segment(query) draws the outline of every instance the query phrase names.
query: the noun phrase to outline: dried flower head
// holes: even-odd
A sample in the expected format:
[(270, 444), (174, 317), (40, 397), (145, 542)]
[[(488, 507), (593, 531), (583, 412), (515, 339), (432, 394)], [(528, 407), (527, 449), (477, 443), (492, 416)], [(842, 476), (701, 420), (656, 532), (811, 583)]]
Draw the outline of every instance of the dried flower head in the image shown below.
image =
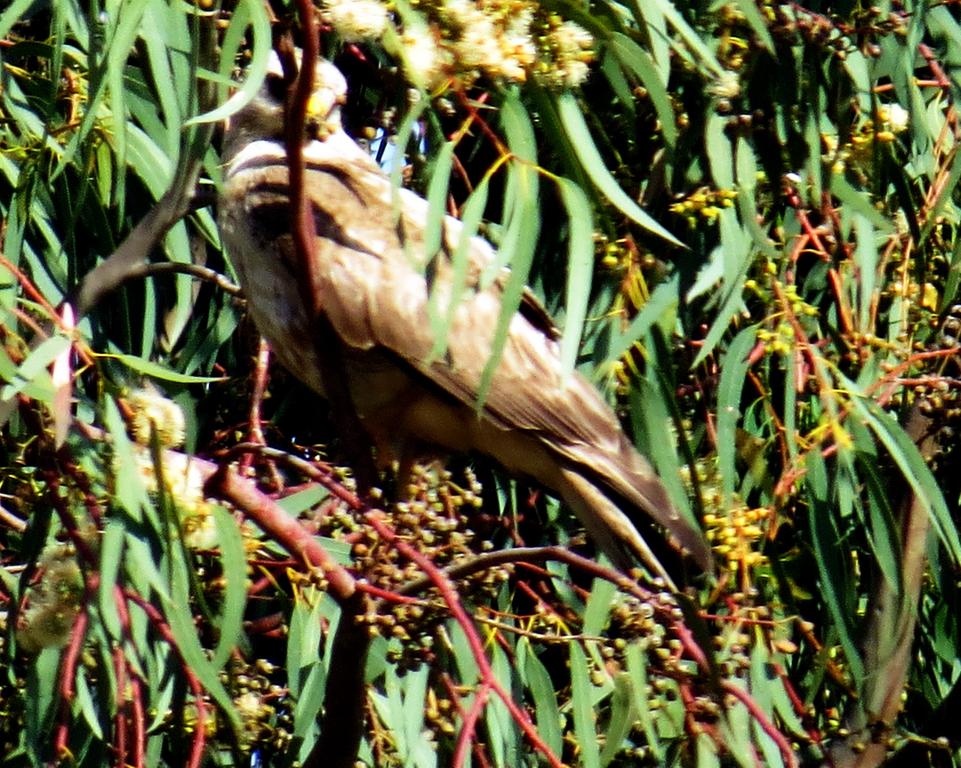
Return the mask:
[(44, 648), (64, 646), (69, 638), (70, 632), (83, 604), (83, 578), (76, 559), (76, 552), (71, 545), (53, 544), (44, 551), (39, 563), (42, 578), (27, 591), (28, 604), (17, 629), (17, 641), (21, 648), (31, 654)]
[(429, 89), (435, 87), (444, 78), (446, 56), (435, 40), (431, 28), (426, 25), (409, 24), (401, 38), (404, 71), (410, 81), (422, 88)]
[(153, 389), (139, 389), (129, 395), (127, 402), (133, 413), (131, 427), (135, 440), (142, 445), (149, 445), (152, 430), (156, 430), (161, 447), (176, 447), (183, 444), (185, 437), (185, 417), (179, 405)]
[(365, 40), (378, 39), (386, 32), (389, 22), (389, 14), (386, 6), (378, 0), (325, 0), (322, 12), (322, 18), (333, 27), (339, 36), (348, 42), (360, 42)]
[[(415, 8), (393, 15), (391, 3), (382, 0), (323, 0), (322, 16), (346, 42), (379, 40), (401, 60), (406, 77), (421, 89), (435, 89), (451, 78), (457, 78), (468, 85), (480, 77), (521, 84), (533, 76), (552, 89), (578, 87), (589, 74), (589, 62), (593, 60), (593, 38), (583, 27), (552, 12), (533, 0), (419, 0)], [(395, 24), (399, 33), (397, 38), (386, 34)]]
[(899, 104), (893, 103), (887, 105), (883, 105), (878, 108), (878, 112), (882, 123), (891, 131), (895, 133), (899, 133), (905, 131), (909, 127), (910, 121), (910, 113)]
[(588, 62), (593, 59), (593, 37), (583, 27), (572, 21), (559, 22), (553, 17), (548, 21), (551, 28), (544, 38), (547, 55), (542, 54), (542, 60), (550, 65), (542, 70), (542, 77), (549, 86), (560, 88), (574, 88), (580, 86), (586, 79), (589, 74)]

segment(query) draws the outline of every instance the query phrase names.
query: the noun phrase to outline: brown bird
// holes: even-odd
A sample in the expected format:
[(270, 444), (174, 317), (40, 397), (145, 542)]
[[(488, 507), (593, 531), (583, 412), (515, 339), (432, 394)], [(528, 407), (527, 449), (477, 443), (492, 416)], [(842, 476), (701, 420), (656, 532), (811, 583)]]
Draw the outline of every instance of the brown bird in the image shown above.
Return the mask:
[[(441, 250), (427, 271), (422, 267), (428, 203), (407, 189), (397, 190), (376, 163), (342, 128), (339, 112), (347, 93), (345, 78), (330, 62), (317, 63), (304, 140), (305, 191), (316, 227), (317, 301), (342, 346), (343, 375), (356, 412), (375, 444), (380, 462), (409, 457), (428, 447), (489, 455), (510, 472), (531, 477), (560, 496), (571, 507), (602, 550), (621, 568), (637, 560), (671, 582), (626, 512), (648, 514), (706, 570), (712, 558), (700, 530), (678, 514), (652, 468), (622, 432), (615, 415), (588, 380), (562, 368), (556, 329), (535, 297), (528, 291), (510, 322), (506, 342), (481, 409), (476, 400), (493, 345), (507, 272), (486, 282), (481, 275), (497, 258), (492, 246), (478, 237), (470, 238), (466, 289), (457, 297), (444, 355), (432, 354), (436, 339), (429, 306), (432, 294), (437, 307), (448, 307), (455, 279), (451, 258), (464, 230), (459, 219), (444, 218)], [(276, 56), (259, 95), (232, 117), (224, 139), (225, 180), (219, 203), (219, 227), (257, 325), (282, 364), (314, 390), (324, 394), (318, 351), (310, 340), (316, 326), (303, 299), (303, 281), (290, 230), (287, 157), (284, 141), (284, 80)]]

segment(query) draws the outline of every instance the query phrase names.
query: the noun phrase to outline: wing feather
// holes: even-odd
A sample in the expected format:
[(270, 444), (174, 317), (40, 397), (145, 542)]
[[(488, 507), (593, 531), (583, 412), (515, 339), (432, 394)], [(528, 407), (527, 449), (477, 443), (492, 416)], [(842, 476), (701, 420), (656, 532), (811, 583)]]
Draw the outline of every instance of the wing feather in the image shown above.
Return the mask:
[[(483, 374), (493, 351), (494, 336), (501, 310), (505, 277), (482, 286), (481, 277), (496, 257), (492, 247), (480, 238), (471, 239), (466, 283), (452, 315), (447, 353), (441, 359), (430, 359), (435, 342), (428, 308), (432, 289), (443, 314), (450, 299), (453, 269), (450, 257), (462, 236), (463, 223), (451, 217), (445, 217), (442, 252), (433, 256), (431, 285), (425, 277), (424, 233), (428, 216), (428, 202), (407, 190), (396, 190), (374, 161), (342, 131), (322, 142), (312, 142), (305, 147), (306, 178), (316, 223), (321, 305), (339, 337), (356, 350), (386, 350), (454, 399), (474, 410)], [(483, 407), (477, 415), (507, 433), (519, 431), (540, 443), (563, 463), (592, 478), (663, 525), (704, 565), (711, 559), (699, 533), (677, 514), (646, 460), (632, 447), (600, 393), (582, 375), (565, 373), (560, 360), (557, 330), (536, 298), (528, 290), (523, 297), (521, 310), (511, 318), (506, 341)], [(232, 165), (254, 180), (239, 197), (251, 202), (259, 192), (274, 194), (288, 182), (283, 149), (278, 146), (272, 163), (261, 148), (256, 165), (239, 157)], [(280, 358), (289, 366), (298, 352), (287, 350)]]
[[(448, 302), (453, 269), (449, 257), (456, 247), (464, 225), (450, 216), (444, 221), (445, 252), (437, 255), (431, 289), (418, 265), (424, 261), (424, 230), (427, 219), (427, 201), (405, 190), (397, 191), (366, 154), (346, 136), (352, 150), (342, 144), (327, 164), (312, 156), (307, 170), (312, 183), (324, 188), (326, 193), (315, 197), (318, 221), (326, 217), (362, 223), (370, 232), (350, 234), (368, 245), (363, 254), (340, 239), (330, 253), (330, 291), (324, 302), (336, 330), (358, 347), (385, 347), (462, 403), (474, 409), (485, 367), (493, 351), (494, 335), (501, 309), (504, 279), (481, 287), (481, 274), (496, 259), (492, 248), (479, 237), (471, 241), (466, 291), (460, 296), (449, 331), (448, 354), (442, 359), (430, 360), (434, 340), (428, 312), (429, 291), (438, 291), (441, 308)], [(523, 297), (527, 310), (514, 314), (482, 413), (502, 430), (520, 430), (539, 439), (559, 457), (597, 479), (633, 505), (644, 509), (662, 525), (674, 531), (681, 543), (702, 562), (709, 558), (700, 535), (681, 520), (646, 460), (638, 454), (622, 432), (614, 414), (593, 385), (577, 373), (567, 374), (562, 367), (556, 329), (535, 297), (528, 290)], [(333, 180), (324, 168), (350, 160), (352, 192), (348, 199), (335, 193), (341, 179)], [(402, 219), (395, 224), (393, 194), (401, 194)], [(331, 145), (320, 145), (317, 150), (332, 151)], [(357, 206), (355, 211), (343, 211), (344, 205)]]

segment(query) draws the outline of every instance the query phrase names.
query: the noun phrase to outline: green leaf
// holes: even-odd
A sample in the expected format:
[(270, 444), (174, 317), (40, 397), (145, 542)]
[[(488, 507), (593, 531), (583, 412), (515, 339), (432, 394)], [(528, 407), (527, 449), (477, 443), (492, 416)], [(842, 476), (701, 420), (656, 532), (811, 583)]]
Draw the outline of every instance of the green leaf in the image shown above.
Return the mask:
[(574, 371), (589, 303), (594, 263), (593, 218), (589, 202), (582, 189), (570, 180), (558, 177), (557, 182), (563, 203), (567, 212), (569, 226), (568, 239), (568, 275), (565, 308), (564, 334), (561, 343), (561, 357), (565, 372)]
[[(506, 342), (511, 320), (519, 307), (525, 292), (540, 229), (539, 190), (539, 178), (536, 166), (537, 158), (537, 144), (530, 118), (516, 93), (510, 92), (501, 109), (501, 118), (511, 151), (515, 158), (509, 166), (507, 191), (505, 195), (505, 211), (506, 229), (498, 254), (497, 265), (510, 266), (510, 272), (501, 297), (501, 306), (497, 325), (491, 342), (491, 355), (481, 375), (475, 407), (480, 409), (485, 401)], [(493, 264), (485, 278), (493, 280)]]
[(610, 48), (622, 66), (633, 74), (644, 86), (657, 114), (662, 131), (661, 137), (668, 148), (673, 149), (676, 143), (678, 134), (675, 115), (668, 90), (649, 54), (623, 33), (613, 33), (608, 42)]
[[(749, 679), (751, 695), (755, 703), (768, 719), (772, 719), (773, 709), (772, 700), (780, 688), (783, 694), (782, 684), (772, 672), (772, 666), (768, 651), (769, 646), (762, 632), (756, 630), (750, 657)], [(750, 724), (754, 737), (759, 744), (767, 766), (778, 766), (783, 764), (778, 746), (757, 723), (756, 719), (752, 718)]]
[(684, 46), (674, 44), (675, 51), (686, 46), (699, 59), (701, 64), (713, 75), (719, 75), (723, 69), (696, 29), (689, 25), (671, 0), (649, 0), (651, 6), (666, 19), (667, 23), (674, 29), (683, 42)]
[(294, 493), (290, 494), (276, 501), (277, 505), (291, 516), (298, 516), (315, 506), (330, 496), (330, 491), (320, 484), (314, 484)]
[[(673, 383), (667, 380), (655, 366), (650, 365), (645, 378), (640, 380), (630, 393), (630, 402), (636, 439), (642, 435), (639, 445), (643, 453), (649, 457), (677, 510), (692, 526), (696, 527), (700, 524), (692, 511), (687, 489), (683, 481), (677, 445), (675, 439), (663, 439), (680, 417), (676, 403), (669, 402), (674, 393)], [(683, 448), (684, 437), (682, 432), (678, 434)]]
[(773, 40), (768, 29), (768, 23), (762, 15), (757, 4), (750, 0), (736, 0), (737, 7), (744, 17), (757, 39), (761, 44), (764, 49), (773, 54), (775, 53), (775, 48)]
[(727, 119), (713, 112), (707, 119), (705, 127), (705, 150), (710, 164), (712, 175), (719, 189), (732, 189), (734, 185), (734, 152), (726, 131), (727, 125)]
[(122, 517), (116, 516), (108, 520), (101, 539), (100, 552), (100, 576), (98, 588), (98, 603), (99, 611), (104, 627), (113, 641), (118, 642), (122, 639), (122, 627), (117, 608), (117, 598), (115, 591), (118, 576), (120, 572), (126, 528)]
[[(877, 564), (882, 574), (894, 593), (901, 592), (901, 538), (889, 497), (889, 489), (883, 477), (879, 474), (875, 456), (859, 450), (856, 455), (857, 465), (849, 470), (852, 476), (850, 483), (862, 482), (868, 497), (868, 519), (866, 527), (866, 534)], [(852, 433), (868, 432), (862, 428), (858, 429), (852, 428)], [(856, 439), (858, 443), (863, 442), (864, 438)]]
[(557, 98), (558, 112), (565, 130), (580, 163), (590, 179), (610, 202), (644, 229), (663, 238), (672, 244), (683, 247), (682, 243), (667, 230), (644, 211), (640, 207), (621, 187), (605, 165), (588, 127), (576, 98), (570, 93), (562, 93)]
[(594, 579), (584, 614), (583, 625), (583, 633), (587, 636), (600, 636), (608, 622), (615, 595), (617, 590), (615, 585), (606, 579)]
[[(695, 764), (696, 768), (720, 768), (721, 763), (718, 757), (716, 745), (707, 734), (702, 732), (698, 734), (695, 743), (696, 747)], [(740, 752), (735, 752), (734, 756), (743, 767), (744, 763)]]
[(430, 671), (427, 665), (423, 665), (418, 669), (408, 672), (401, 679), (401, 686), (403, 698), (403, 727), (406, 741), (412, 752), (417, 749), (416, 745), (422, 742), (422, 734), (424, 726), (424, 715), (426, 704), (428, 678)]
[(717, 345), (728, 330), (733, 317), (739, 312), (745, 302), (742, 296), (747, 275), (752, 265), (750, 239), (740, 225), (734, 212), (730, 209), (723, 209), (718, 217), (722, 244), (726, 278), (720, 297), (721, 304), (691, 367), (696, 367), (705, 361), (715, 350)]
[(219, 636), (211, 661), (214, 668), (222, 668), (241, 639), (247, 588), (247, 564), (243, 538), (235, 519), (227, 510), (216, 505), (213, 510), (221, 553), (222, 568), (226, 583), (222, 610), (219, 623)]
[(741, 331), (732, 342), (723, 360), (718, 388), (717, 421), (717, 440), (718, 462), (724, 500), (722, 504), (726, 507), (729, 503), (735, 489), (735, 481), (738, 476), (735, 465), (737, 438), (737, 426), (741, 416), (741, 397), (749, 366), (749, 354), (754, 345), (757, 330), (757, 326), (751, 326)]
[(55, 696), (60, 680), (59, 672), (60, 648), (46, 648), (41, 650), (34, 662), (29, 666), (26, 682), (24, 724), (29, 741), (35, 744), (48, 744), (47, 727), (55, 713), (55, 704), (59, 703), (59, 697)]
[(631, 691), (634, 702), (634, 707), (639, 719), (646, 738), (648, 747), (651, 751), (654, 759), (658, 764), (663, 764), (664, 754), (655, 726), (654, 719), (648, 700), (647, 694), (648, 680), (646, 651), (640, 642), (636, 641), (629, 644), (625, 653), (628, 674), (631, 681)]
[(11, 5), (4, 11), (0, 15), (0, 38), (7, 38), (12, 27), (19, 21), (23, 15), (33, 4), (34, 0), (12, 0)]
[(118, 354), (101, 354), (99, 357), (116, 359), (136, 372), (164, 381), (181, 384), (205, 384), (225, 381), (225, 377), (208, 377), (187, 375), (172, 370), (158, 363), (133, 355), (120, 353)]
[(605, 736), (604, 748), (600, 757), (600, 764), (602, 768), (610, 764), (620, 750), (633, 727), (635, 716), (631, 691), (630, 676), (625, 673), (620, 673), (614, 676), (614, 690), (611, 699), (611, 713)]
[(428, 213), (424, 229), (424, 252), (422, 256), (422, 263), (427, 264), (442, 248), (444, 236), (444, 225), (450, 177), (456, 145), (453, 141), (446, 141), (441, 147), (434, 161), (427, 197), (428, 205)]
[(234, 10), (223, 42), (220, 75), (229, 76), (245, 30), (249, 27), (252, 31), (251, 59), (246, 69), (244, 82), (233, 97), (216, 108), (190, 118), (184, 122), (184, 128), (207, 123), (218, 123), (226, 119), (250, 103), (259, 90), (266, 76), (269, 60), (271, 32), (270, 22), (265, 4), (254, 0), (240, 0)]
[(475, 240), (488, 199), (489, 187), (489, 177), (485, 176), (469, 197), (462, 209), (462, 224), (454, 252), (451, 258), (452, 276), (448, 293), (445, 286), (439, 283), (432, 286), (428, 307), (431, 321), (434, 331), (434, 343), (429, 355), (429, 360), (439, 359), (447, 353), (450, 326), (467, 287), (467, 281), (473, 248), (484, 247)]
[(97, 708), (85, 673), (81, 667), (77, 672), (75, 679), (76, 685), (76, 703), (92, 733), (98, 739), (103, 740), (103, 732), (97, 714)]
[(320, 662), (321, 632), (321, 610), (320, 601), (315, 598), (309, 604), (302, 595), (294, 602), (289, 624), (288, 639), (286, 647), (286, 666), (288, 678), (288, 686), (293, 696), (298, 697), (302, 695), (302, 686), (312, 665)]
[(854, 260), (858, 270), (858, 279), (856, 283), (858, 315), (858, 323), (860, 328), (868, 328), (870, 321), (872, 310), (876, 300), (875, 291), (875, 283), (878, 267), (878, 256), (875, 232), (871, 224), (865, 217), (855, 214), (854, 223), (857, 245), (854, 252)]
[(562, 750), (561, 714), (559, 710), (556, 691), (554, 685), (546, 668), (537, 656), (529, 640), (522, 639), (518, 646), (518, 667), (523, 680), (530, 691), (534, 702), (535, 716), (538, 734), (555, 755), (560, 755)]
[(70, 339), (65, 336), (56, 335), (40, 343), (26, 358), (18, 367), (13, 381), (0, 389), (0, 400), (10, 400), (41, 376), (45, 379), (50, 378), (47, 369), (59, 355), (67, 351), (70, 346)]
[[(961, 541), (951, 513), (946, 503), (939, 484), (915, 445), (901, 426), (872, 399), (856, 395), (850, 400), (854, 409), (866, 422), (884, 446), (914, 493), (929, 515), (941, 541), (956, 565), (961, 564)], [(855, 384), (848, 381), (847, 385), (856, 392)]]
[(583, 768), (600, 768), (601, 763), (596, 730), (595, 715), (591, 677), (585, 654), (579, 643), (575, 641), (568, 643), (572, 693), (572, 704), (575, 736), (581, 749), (580, 757)]
[(854, 641), (854, 629), (852, 625), (852, 607), (845, 598), (853, 593), (844, 557), (845, 545), (841, 538), (832, 513), (834, 501), (826, 465), (818, 450), (814, 449), (806, 454), (806, 468), (805, 485), (808, 492), (808, 519), (819, 575), (819, 583), (826, 606), (833, 619), (854, 680), (858, 686), (864, 678), (864, 663)]
[(880, 211), (872, 204), (869, 196), (865, 195), (863, 191), (854, 188), (842, 175), (832, 174), (830, 182), (830, 192), (836, 196), (841, 204), (849, 214), (857, 213), (863, 216), (876, 228), (884, 232), (891, 232), (893, 227), (890, 221), (882, 215)]
[(651, 294), (641, 310), (633, 319), (624, 332), (613, 339), (609, 347), (607, 358), (608, 364), (621, 359), (646, 333), (670, 311), (675, 310), (681, 300), (678, 295), (679, 285), (679, 276), (675, 274), (659, 285)]
[(186, 564), (181, 562), (174, 565), (172, 571), (173, 579), (172, 596), (164, 601), (164, 612), (175, 640), (179, 654), (203, 687), (211, 696), (227, 719), (235, 733), (239, 733), (242, 728), (238, 713), (233, 701), (220, 679), (219, 670), (209, 659), (199, 641), (188, 595), (188, 580), (184, 571)]

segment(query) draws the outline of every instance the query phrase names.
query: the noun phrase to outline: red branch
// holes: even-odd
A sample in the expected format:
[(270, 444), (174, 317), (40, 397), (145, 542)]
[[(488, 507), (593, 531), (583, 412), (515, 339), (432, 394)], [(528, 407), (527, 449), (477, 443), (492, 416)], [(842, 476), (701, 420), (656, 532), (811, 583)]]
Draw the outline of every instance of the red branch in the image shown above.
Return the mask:
[[(405, 557), (420, 567), (435, 586), (456, 621), (463, 630), (480, 673), (481, 687), (478, 693), (478, 699), (485, 698), (484, 689), (493, 690), (505, 705), (534, 748), (541, 752), (553, 767), (562, 768), (561, 761), (540, 737), (526, 712), (520, 708), (496, 678), (484, 651), (482, 641), (461, 602), (454, 585), (444, 573), (430, 559), (396, 536), (392, 529), (383, 522), (383, 513), (371, 512), (366, 515), (366, 519), (379, 535), (392, 544)], [(469, 732), (468, 725), (474, 725), (465, 719), (464, 731)], [(463, 764), (456, 761), (452, 764), (457, 768)], [(461, 761), (466, 757), (461, 754)]]
[(351, 598), (357, 588), (356, 582), (349, 572), (334, 561), (315, 537), (295, 518), (282, 509), (269, 497), (260, 491), (251, 483), (241, 478), (235, 470), (221, 466), (206, 483), (205, 492), (213, 496), (224, 499), (237, 507), (300, 562), (322, 570), (330, 585), (334, 597), (341, 601)]
[(143, 706), (143, 687), (140, 680), (135, 674), (130, 677), (130, 690), (131, 712), (133, 724), (133, 768), (143, 768), (145, 764), (145, 748), (146, 744), (145, 733), (145, 714)]
[(123, 596), (137, 605), (142, 609), (159, 635), (177, 654), (180, 660), (186, 681), (194, 697), (197, 718), (194, 728), (194, 736), (185, 768), (199, 768), (202, 760), (206, 737), (207, 706), (204, 700), (204, 692), (201, 683), (183, 657), (172, 631), (159, 610), (135, 592), (123, 589)]
[(127, 757), (127, 736), (128, 724), (127, 711), (128, 707), (125, 698), (125, 693), (127, 685), (127, 666), (122, 647), (118, 645), (114, 647), (113, 654), (114, 673), (116, 678), (117, 696), (117, 703), (115, 719), (115, 731), (113, 748), (116, 756), (116, 764), (118, 768), (123, 768), (128, 764)]
[(455, 768), (466, 764), (469, 750), (475, 742), (474, 737), (476, 725), (488, 701), (491, 688), (490, 682), (484, 681), (477, 691), (473, 702), (468, 712), (462, 716), (463, 724), (458, 737), (452, 763)]
[(321, 287), (319, 283), (321, 272), (317, 267), (317, 258), (315, 246), (316, 228), (304, 186), (305, 164), (303, 154), (303, 142), (308, 100), (313, 90), (313, 79), (319, 52), (319, 39), (312, 3), (308, 0), (297, 0), (298, 15), (303, 27), (302, 56), (292, 95), (288, 105), (286, 131), (286, 146), (289, 170), (290, 206), (291, 223), (296, 255), (301, 261), (299, 274), (305, 277), (300, 283), (304, 306), (310, 309), (312, 318), (320, 315)]
[(732, 695), (742, 703), (761, 728), (775, 743), (781, 752), (785, 765), (791, 768), (796, 768), (798, 765), (796, 757), (790, 744), (786, 738), (767, 717), (754, 699), (748, 692), (729, 680), (725, 680), (720, 683), (724, 691)]
[(54, 737), (53, 744), (54, 754), (58, 760), (68, 753), (67, 743), (69, 730), (67, 720), (69, 716), (70, 708), (75, 693), (74, 686), (79, 659), (86, 633), (89, 617), (87, 612), (83, 611), (77, 616), (72, 629), (69, 643), (64, 653), (61, 668), (60, 694), (61, 704), (60, 721), (57, 726)]

